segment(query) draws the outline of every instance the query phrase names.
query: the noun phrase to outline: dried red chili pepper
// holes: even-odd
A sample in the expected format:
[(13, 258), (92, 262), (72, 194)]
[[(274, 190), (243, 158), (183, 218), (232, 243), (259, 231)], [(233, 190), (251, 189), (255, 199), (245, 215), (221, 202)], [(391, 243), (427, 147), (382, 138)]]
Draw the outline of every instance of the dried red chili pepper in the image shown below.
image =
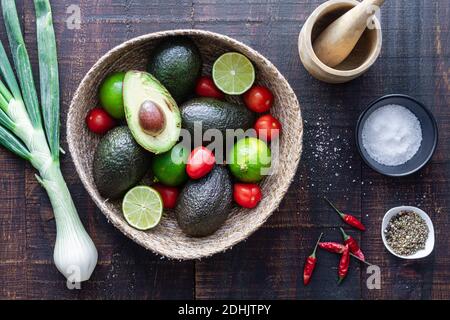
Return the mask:
[(343, 244), (335, 242), (320, 242), (319, 245), (320, 248), (333, 253), (339, 253), (339, 254), (343, 253), (345, 247)]
[(318, 239), (313, 251), (307, 258), (305, 262), (303, 276), (304, 281), (304, 285), (308, 285), (311, 279), (312, 274), (315, 268), (316, 262), (317, 262), (316, 253), (317, 248), (323, 233), (321, 233)]
[(354, 238), (347, 234), (345, 232), (342, 228), (340, 228), (342, 235), (344, 239), (344, 243), (348, 245), (351, 253), (352, 253), (358, 258), (363, 261), (365, 261), (365, 257), (357, 242)]
[(324, 198), (333, 209), (340, 215), (341, 219), (349, 225), (354, 227), (362, 231), (365, 231), (365, 227), (361, 222), (360, 220), (353, 216), (349, 214), (343, 213), (339, 210), (325, 197)]
[(348, 245), (345, 245), (344, 250), (341, 256), (338, 269), (338, 284), (340, 284), (346, 276), (347, 275), (350, 261), (350, 250)]

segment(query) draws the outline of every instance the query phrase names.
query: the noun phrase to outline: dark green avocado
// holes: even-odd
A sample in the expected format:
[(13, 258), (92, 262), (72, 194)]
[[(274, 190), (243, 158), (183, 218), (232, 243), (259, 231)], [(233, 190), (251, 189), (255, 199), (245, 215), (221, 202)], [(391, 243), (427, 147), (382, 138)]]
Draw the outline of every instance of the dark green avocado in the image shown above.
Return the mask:
[(249, 110), (245, 106), (232, 103), (211, 98), (194, 98), (181, 105), (180, 109), (182, 121), (182, 127), (188, 130), (192, 138), (194, 135), (194, 124), (197, 122), (202, 124), (202, 133), (210, 129), (219, 129), (225, 138), (226, 129), (240, 129), (247, 130), (253, 126), (255, 119), (254, 113)]
[(111, 199), (116, 199), (123, 195), (126, 191), (138, 183), (146, 173), (149, 168), (151, 159), (150, 154), (143, 149), (134, 139), (128, 127), (124, 126), (120, 126), (110, 131), (103, 137), (98, 146), (94, 156), (93, 173), (95, 183), (99, 192), (103, 197)]
[(201, 73), (202, 62), (199, 50), (195, 43), (189, 37), (170, 37), (159, 44), (153, 51), (148, 64), (148, 71), (154, 76), (166, 87), (177, 103), (185, 101), (193, 92), (195, 88), (196, 82)]
[(181, 229), (188, 235), (195, 237), (201, 237), (209, 235), (213, 233), (220, 228), (227, 218), (232, 206), (232, 184), (229, 173), (225, 167), (216, 165), (210, 173), (205, 177), (199, 180), (190, 180), (183, 189), (179, 197), (175, 211), (178, 223)]

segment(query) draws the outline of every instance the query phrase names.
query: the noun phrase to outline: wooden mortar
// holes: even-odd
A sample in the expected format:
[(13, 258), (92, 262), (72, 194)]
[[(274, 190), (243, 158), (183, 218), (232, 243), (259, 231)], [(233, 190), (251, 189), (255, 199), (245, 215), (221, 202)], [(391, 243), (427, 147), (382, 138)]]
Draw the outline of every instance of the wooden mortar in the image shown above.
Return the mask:
[(339, 64), (332, 68), (328, 66), (319, 59), (313, 49), (313, 42), (330, 24), (355, 6), (360, 3), (355, 0), (330, 0), (317, 7), (304, 24), (299, 35), (298, 44), (300, 58), (303, 64), (310, 74), (322, 81), (330, 83), (342, 83), (350, 81), (362, 74), (371, 67), (378, 57), (381, 50), (382, 40), (381, 26), (377, 18), (373, 16), (373, 28), (366, 28), (355, 47), (347, 58)]

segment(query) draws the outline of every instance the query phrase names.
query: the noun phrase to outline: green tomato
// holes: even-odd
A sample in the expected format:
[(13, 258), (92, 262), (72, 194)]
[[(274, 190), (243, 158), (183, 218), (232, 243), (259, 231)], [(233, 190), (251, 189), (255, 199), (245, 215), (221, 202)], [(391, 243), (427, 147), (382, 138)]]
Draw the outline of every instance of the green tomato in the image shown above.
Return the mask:
[(271, 153), (270, 149), (265, 142), (253, 137), (248, 137), (240, 140), (236, 143), (230, 151), (228, 162), (231, 173), (239, 180), (243, 182), (255, 183), (260, 181), (264, 176), (268, 174), (268, 170), (271, 165)]
[(99, 92), (99, 96), (100, 102), (104, 109), (113, 117), (117, 119), (124, 119), (125, 117), (124, 107), (123, 100), (123, 81), (125, 76), (125, 72), (117, 72), (109, 75), (104, 79), (100, 86)]
[(155, 177), (163, 184), (169, 186), (178, 186), (182, 184), (187, 181), (188, 177), (186, 171), (186, 164), (189, 153), (187, 149), (181, 145), (175, 145), (171, 150), (165, 153), (159, 154), (154, 156), (152, 162), (152, 170)]

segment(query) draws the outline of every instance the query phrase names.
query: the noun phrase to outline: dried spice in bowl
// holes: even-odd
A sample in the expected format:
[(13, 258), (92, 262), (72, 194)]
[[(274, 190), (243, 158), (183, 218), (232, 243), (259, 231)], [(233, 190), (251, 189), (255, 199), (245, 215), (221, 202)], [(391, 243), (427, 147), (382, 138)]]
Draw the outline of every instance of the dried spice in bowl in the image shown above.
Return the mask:
[(421, 250), (425, 249), (425, 245), (429, 234), (429, 230), (425, 221), (418, 213), (411, 211), (401, 211), (389, 221), (386, 230), (384, 230), (387, 243), (394, 252), (400, 255), (407, 256), (412, 255)]

